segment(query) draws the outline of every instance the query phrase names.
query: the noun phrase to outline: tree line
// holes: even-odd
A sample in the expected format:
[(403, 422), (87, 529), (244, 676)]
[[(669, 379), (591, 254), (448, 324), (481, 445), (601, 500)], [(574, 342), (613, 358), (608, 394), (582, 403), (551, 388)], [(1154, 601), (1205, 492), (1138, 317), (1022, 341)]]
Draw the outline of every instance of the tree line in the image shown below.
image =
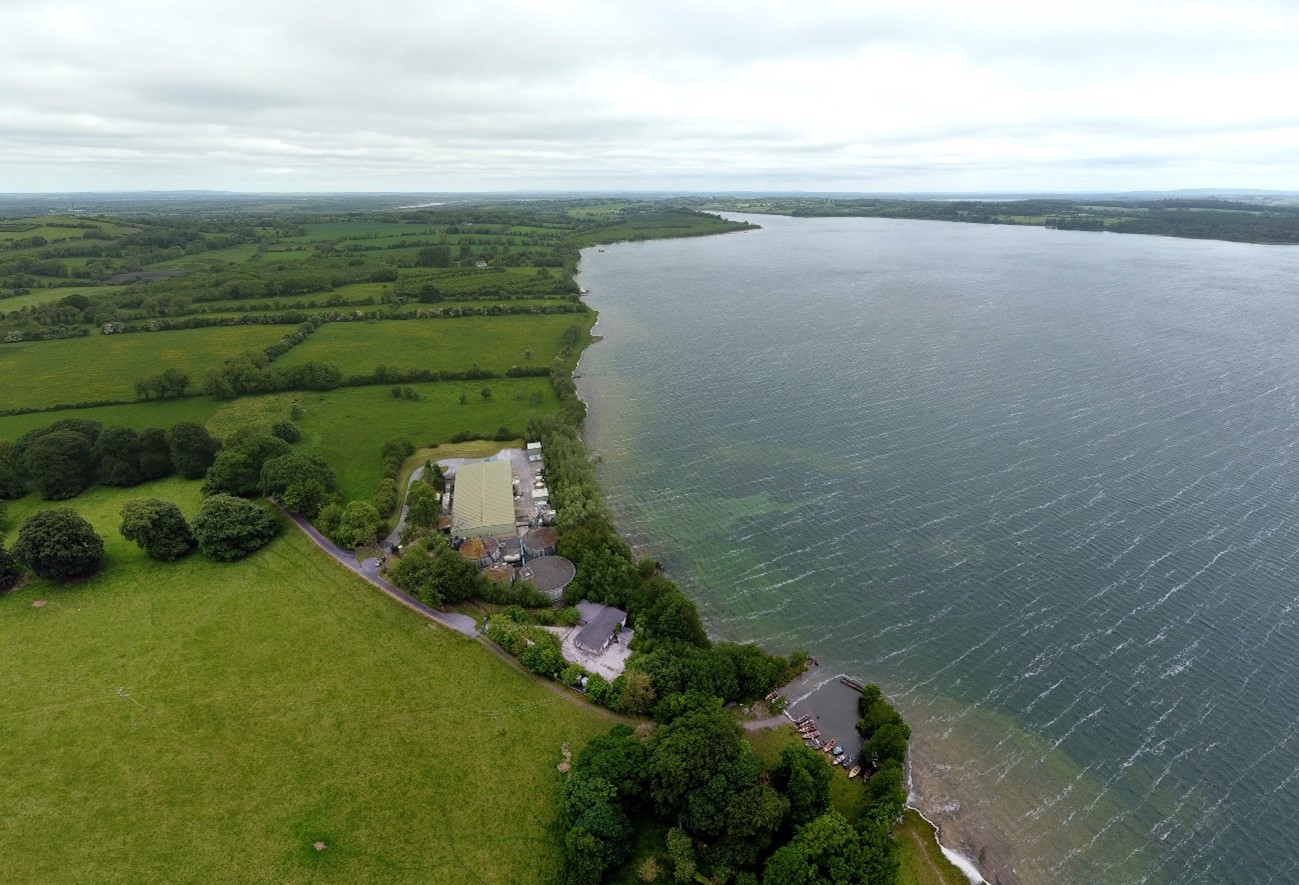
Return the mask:
[(179, 422), (167, 429), (153, 428), (142, 430), (114, 426), (104, 427), (100, 422), (83, 419), (64, 419), (27, 432), (16, 441), (0, 441), (0, 498), (19, 498), (34, 489), (45, 501), (71, 499), (96, 484), (119, 487), (133, 486), (175, 474), (191, 480), (204, 476), (221, 445), (203, 426), (192, 422)]

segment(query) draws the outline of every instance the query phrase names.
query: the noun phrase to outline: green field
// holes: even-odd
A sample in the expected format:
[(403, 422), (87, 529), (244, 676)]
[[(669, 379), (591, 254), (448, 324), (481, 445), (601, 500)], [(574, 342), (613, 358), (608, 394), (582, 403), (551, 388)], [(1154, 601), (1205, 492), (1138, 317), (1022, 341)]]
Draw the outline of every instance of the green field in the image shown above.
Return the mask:
[(91, 294), (104, 291), (101, 286), (77, 286), (75, 287), (62, 287), (34, 289), (27, 294), (0, 298), (0, 312), (6, 312), (18, 310), (24, 307), (60, 300), (70, 295), (77, 294)]
[[(295, 401), (302, 410), (302, 417), (295, 422), (304, 436), (296, 448), (324, 459), (334, 470), (345, 499), (368, 498), (383, 475), (379, 452), (387, 440), (404, 436), (418, 446), (443, 442), (459, 432), (492, 436), (503, 425), (519, 436), (531, 411), (548, 411), (557, 404), (547, 378), (527, 378), (466, 382), (437, 382), (407, 385), (420, 394), (418, 402), (392, 398), (388, 385), (347, 388), (321, 393), (290, 393), (244, 398), (222, 405), (207, 423), (213, 433), (223, 436), (244, 425), (266, 426), (289, 417)], [(534, 392), (540, 394), (541, 406), (533, 407), (529, 399)], [(489, 400), (480, 395), (484, 387), (492, 390)], [(466, 404), (459, 404), (460, 393), (465, 393)]]
[(969, 879), (943, 855), (933, 827), (914, 810), (908, 809), (904, 815), (902, 824), (894, 828), (894, 836), (899, 845), (899, 859), (901, 863), (897, 885), (969, 885)]
[(0, 378), (4, 378), (2, 408), (42, 407), (60, 404), (135, 399), (134, 380), (172, 368), (188, 373), (196, 386), (201, 386), (205, 370), (219, 366), (224, 358), (249, 349), (262, 349), (285, 335), (285, 326), (239, 326), (105, 336), (94, 334), (81, 338), (0, 345)]
[[(429, 369), (435, 371), (465, 371), (476, 365), (485, 370), (503, 372), (512, 366), (549, 366), (562, 347), (561, 337), (565, 329), (574, 324), (585, 330), (592, 319), (592, 314), (477, 316), (450, 319), (332, 323), (321, 327), (307, 342), (291, 351), (279, 363), (286, 366), (316, 359), (338, 365), (345, 375), (370, 374), (379, 363), (395, 369)], [(526, 359), (525, 350), (533, 350), (532, 360)]]
[[(190, 515), (197, 505), (197, 484), (172, 480), (133, 490), (94, 490), (73, 503), (99, 526), (108, 543), (108, 567), (96, 577), (66, 588), (38, 581), (0, 598), (0, 647), (5, 648), (6, 678), (0, 686), (0, 750), (7, 761), (0, 785), (0, 834), (8, 882), (555, 882), (560, 852), (556, 803), (562, 743), (575, 747), (614, 724), (613, 716), (579, 704), (501, 660), (482, 645), (428, 624), (328, 560), (294, 529), (241, 564), (218, 565), (198, 555), (177, 564), (153, 563), (115, 534), (118, 508), (129, 496), (154, 495), (178, 500)], [(15, 506), (18, 516), (35, 506), (27, 498)]]
[[(180, 420), (206, 424), (213, 433), (223, 437), (244, 426), (270, 427), (275, 421), (290, 420), (295, 403), (303, 411), (296, 423), (304, 435), (297, 449), (323, 458), (336, 471), (345, 499), (369, 498), (381, 477), (380, 449), (387, 440), (404, 436), (419, 446), (444, 442), (459, 432), (491, 437), (503, 426), (520, 435), (531, 412), (553, 410), (556, 398), (546, 377), (465, 382), (432, 382), (403, 385), (420, 393), (417, 401), (392, 398), (389, 385), (343, 388), (327, 392), (295, 392), (246, 397), (224, 403), (204, 397), (0, 417), (0, 439), (15, 440), (27, 431), (70, 418), (92, 419), (106, 425), (136, 428), (169, 427)], [(492, 390), (490, 399), (481, 396), (484, 387)], [(532, 405), (533, 393), (540, 397), (539, 405)], [(462, 392), (467, 402), (458, 402)]]
[[(40, 236), (51, 243), (83, 238), (87, 228), (82, 225), (90, 225), (98, 228), (111, 236), (117, 232), (117, 225), (111, 222), (93, 221), (65, 216), (34, 219), (6, 219), (0, 226), (0, 243), (8, 243)], [(71, 227), (65, 225), (78, 225)]]
[(164, 401), (137, 402), (121, 405), (33, 413), (13, 416), (0, 417), (0, 440), (15, 440), (30, 430), (47, 426), (57, 421), (74, 418), (97, 421), (107, 426), (121, 426), (139, 430), (154, 427), (167, 428), (179, 421), (191, 421), (202, 424), (207, 422), (224, 404), (208, 397), (188, 397), (183, 399)]
[(241, 263), (248, 260), (257, 253), (259, 247), (254, 242), (225, 248), (206, 251), (158, 262), (152, 265), (153, 269), (169, 268), (200, 267), (208, 265), (214, 262), (226, 262)]

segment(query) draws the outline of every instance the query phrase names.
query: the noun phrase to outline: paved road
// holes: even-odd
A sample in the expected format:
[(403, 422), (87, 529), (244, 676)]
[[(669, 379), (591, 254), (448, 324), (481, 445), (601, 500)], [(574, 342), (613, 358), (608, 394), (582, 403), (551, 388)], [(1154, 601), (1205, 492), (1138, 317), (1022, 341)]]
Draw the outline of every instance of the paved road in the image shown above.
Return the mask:
[(439, 612), (411, 597), (384, 579), (379, 574), (379, 558), (371, 557), (359, 562), (352, 551), (339, 548), (319, 532), (304, 517), (280, 509), (318, 546), (337, 561), (363, 578), (399, 603), (439, 624), (471, 638), (476, 638), (479, 632), (473, 619), (463, 614)]

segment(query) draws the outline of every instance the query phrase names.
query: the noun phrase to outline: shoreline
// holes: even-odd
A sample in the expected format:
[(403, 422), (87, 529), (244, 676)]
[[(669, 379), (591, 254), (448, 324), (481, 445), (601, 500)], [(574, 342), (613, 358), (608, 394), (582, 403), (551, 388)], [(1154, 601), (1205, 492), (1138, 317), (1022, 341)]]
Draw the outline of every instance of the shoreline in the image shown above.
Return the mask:
[[(973, 839), (979, 828), (966, 830), (957, 825), (953, 817), (924, 806), (914, 791), (914, 752), (908, 756), (906, 769), (908, 793), (907, 805), (933, 827), (935, 841), (943, 855), (975, 885), (997, 882), (1001, 885), (1020, 885), (1011, 861), (1010, 845), (994, 839)], [(787, 712), (795, 716), (810, 714), (818, 721), (824, 739), (835, 738), (855, 757), (861, 753), (861, 739), (856, 730), (858, 691), (844, 684), (841, 680), (857, 678), (851, 674), (833, 673), (819, 664), (810, 668), (780, 690), (788, 697)], [(951, 837), (954, 828), (957, 837), (954, 841), (960, 849), (943, 842), (944, 833)]]
[[(824, 738), (836, 738), (855, 757), (860, 756), (862, 741), (856, 729), (858, 691), (842, 683), (841, 678), (856, 679), (854, 674), (838, 673), (828, 677), (818, 662), (779, 690), (789, 698), (785, 711), (791, 714), (800, 706), (799, 714), (810, 714), (832, 731), (821, 730)], [(1005, 844), (989, 845), (972, 843), (973, 830), (958, 840), (992, 873), (989, 879), (971, 856), (942, 843), (943, 827), (928, 816), (937, 812), (919, 806), (913, 786), (913, 759), (909, 753), (906, 766), (908, 793), (907, 807), (915, 811), (933, 828), (935, 841), (943, 855), (975, 885), (1020, 885), (1010, 862), (1010, 846)], [(605, 336), (597, 334), (602, 318), (598, 310), (592, 309), (597, 317), (589, 332), (590, 339), (580, 352), (571, 372), (577, 397), (586, 408), (588, 419), (598, 399), (580, 384), (582, 364), (588, 347), (604, 340)], [(611, 507), (616, 530), (631, 545), (632, 537), (644, 537), (628, 531), (621, 514)], [(581, 430), (581, 439), (589, 458), (598, 463), (584, 420)], [(582, 288), (580, 297), (584, 299), (591, 294), (591, 290)], [(652, 542), (647, 539), (639, 546), (652, 548)]]

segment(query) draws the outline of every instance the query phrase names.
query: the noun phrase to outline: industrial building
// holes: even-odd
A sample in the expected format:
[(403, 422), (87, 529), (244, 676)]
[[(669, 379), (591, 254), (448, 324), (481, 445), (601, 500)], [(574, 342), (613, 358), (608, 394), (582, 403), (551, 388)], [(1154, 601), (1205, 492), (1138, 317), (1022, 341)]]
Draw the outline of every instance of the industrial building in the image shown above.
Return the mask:
[(475, 537), (482, 538), (494, 535), (510, 536), (516, 534), (511, 465), (508, 461), (486, 461), (461, 465), (455, 470), (451, 533), (456, 536), (466, 538)]

